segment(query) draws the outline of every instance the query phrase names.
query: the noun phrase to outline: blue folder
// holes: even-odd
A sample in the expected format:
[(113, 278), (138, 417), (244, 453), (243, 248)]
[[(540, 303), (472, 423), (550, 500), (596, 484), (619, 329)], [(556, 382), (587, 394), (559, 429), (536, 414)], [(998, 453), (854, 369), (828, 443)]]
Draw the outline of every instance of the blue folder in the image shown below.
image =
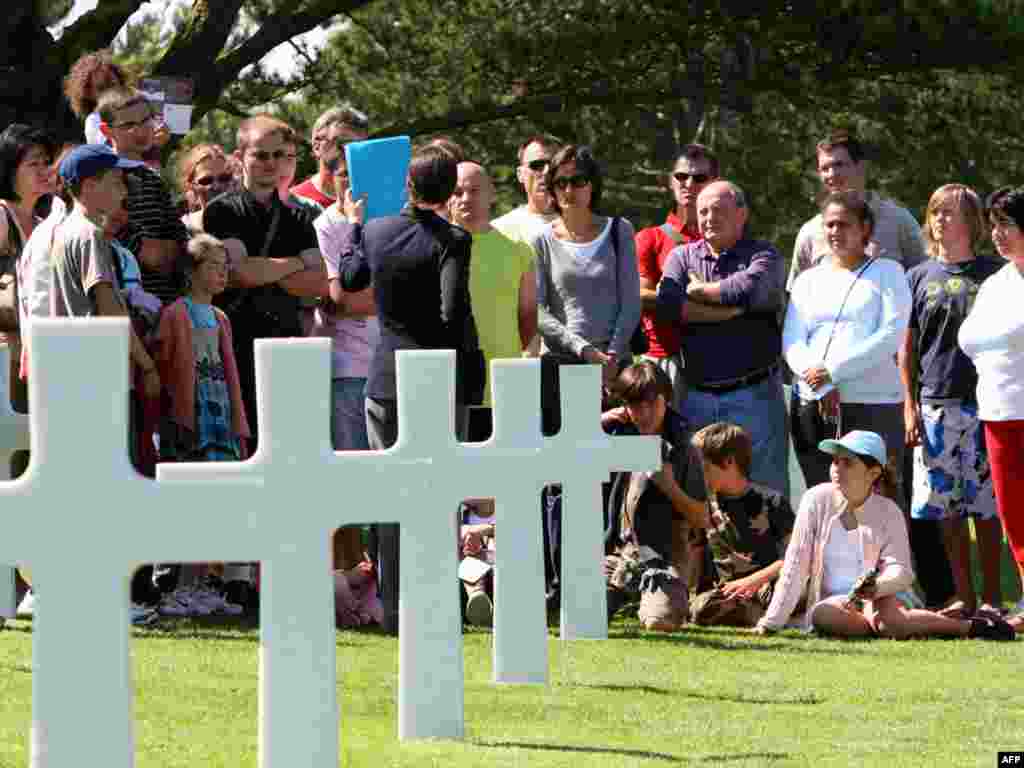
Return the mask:
[(411, 156), (411, 143), (408, 135), (348, 143), (345, 147), (346, 159), (353, 196), (357, 198), (363, 194), (367, 195), (366, 208), (366, 220), (383, 216), (398, 215), (407, 201), (406, 179)]

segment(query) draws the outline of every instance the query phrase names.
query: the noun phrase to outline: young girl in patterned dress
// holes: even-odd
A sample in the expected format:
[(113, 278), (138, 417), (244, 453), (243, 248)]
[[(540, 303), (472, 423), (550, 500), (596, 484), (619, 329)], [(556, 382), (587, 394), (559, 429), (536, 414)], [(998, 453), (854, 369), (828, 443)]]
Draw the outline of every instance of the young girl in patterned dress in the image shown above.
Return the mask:
[[(245, 441), (251, 434), (242, 402), (237, 365), (233, 351), (231, 325), (226, 315), (212, 304), (213, 298), (226, 288), (228, 273), (228, 258), (223, 242), (204, 233), (189, 240), (183, 270), (187, 294), (162, 311), (157, 333), (155, 357), (166, 396), (165, 408), (160, 435), (160, 453), (162, 461), (231, 461), (245, 458)], [(185, 566), (180, 576), (181, 587), (165, 597), (160, 612), (175, 615), (200, 615), (217, 612), (239, 613), (241, 609), (224, 601), (215, 585), (219, 580), (211, 575), (211, 565)]]

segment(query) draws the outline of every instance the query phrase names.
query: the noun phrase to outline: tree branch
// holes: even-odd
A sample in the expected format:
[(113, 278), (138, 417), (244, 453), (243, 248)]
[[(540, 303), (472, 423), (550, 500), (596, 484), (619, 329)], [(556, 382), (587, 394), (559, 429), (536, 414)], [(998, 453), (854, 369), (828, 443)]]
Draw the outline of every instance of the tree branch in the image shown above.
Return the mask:
[(68, 67), (84, 53), (93, 50), (108, 47), (129, 18), (140, 8), (145, 0), (99, 0), (95, 9), (86, 13), (64, 30), (58, 45), (65, 63)]
[(252, 36), (236, 48), (220, 58), (217, 63), (218, 77), (224, 82), (230, 82), (248, 65), (261, 59), (280, 44), (309, 31), (340, 14), (347, 14), (369, 3), (372, 0), (314, 0), (305, 9), (295, 12), (280, 12), (267, 17)]

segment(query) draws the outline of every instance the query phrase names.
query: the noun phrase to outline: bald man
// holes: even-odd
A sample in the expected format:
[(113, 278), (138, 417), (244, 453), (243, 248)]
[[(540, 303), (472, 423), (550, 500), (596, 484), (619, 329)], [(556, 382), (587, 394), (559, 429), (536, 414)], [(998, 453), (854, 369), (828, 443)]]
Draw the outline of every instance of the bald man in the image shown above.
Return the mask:
[[(493, 359), (519, 357), (536, 333), (537, 323), (536, 298), (536, 279), (533, 266), (533, 252), (528, 246), (510, 239), (490, 225), (490, 214), (495, 198), (494, 186), (485, 170), (478, 164), (466, 161), (459, 163), (457, 185), (449, 203), (449, 215), (452, 222), (472, 233), (473, 237), (470, 277), (470, 295), (481, 347), (488, 362)], [(490, 405), (489, 386), (485, 392), (484, 405)]]
[(694, 431), (721, 420), (741, 426), (752, 436), (753, 452), (750, 479), (773, 490), (788, 493), (786, 420), (780, 369), (781, 335), (778, 314), (783, 298), (784, 264), (773, 244), (749, 238), (745, 233), (749, 210), (743, 190), (729, 181), (717, 181), (702, 189), (697, 199), (697, 219), (703, 240), (675, 247), (666, 260), (657, 295), (657, 310), (660, 321), (675, 323), (681, 332), (689, 390), (682, 412)]

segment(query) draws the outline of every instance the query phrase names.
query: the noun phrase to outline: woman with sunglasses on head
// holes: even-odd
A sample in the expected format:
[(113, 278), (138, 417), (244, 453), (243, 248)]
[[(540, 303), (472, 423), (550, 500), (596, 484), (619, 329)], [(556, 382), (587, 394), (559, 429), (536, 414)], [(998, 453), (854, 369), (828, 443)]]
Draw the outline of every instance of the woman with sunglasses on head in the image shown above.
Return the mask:
[(181, 217), (191, 236), (202, 232), (203, 212), (208, 202), (221, 194), (236, 189), (236, 183), (224, 149), (219, 145), (204, 143), (192, 148), (181, 157), (178, 164), (178, 178), (180, 187), (183, 193), (187, 212)]
[(896, 639), (927, 636), (963, 637), (996, 640), (1015, 640), (1014, 628), (1000, 619), (981, 615), (961, 620), (913, 607), (914, 597), (907, 592), (914, 578), (910, 565), (910, 549), (904, 516), (895, 503), (877, 491), (892, 482), (886, 467), (887, 455), (885, 441), (875, 432), (855, 430), (838, 439), (822, 440), (817, 448), (830, 458), (830, 481), (810, 488), (802, 498), (785, 560), (766, 614), (759, 621), (755, 631), (763, 635), (785, 627), (803, 595), (807, 607), (799, 624), (803, 629), (837, 637), (860, 637), (881, 636)]
[(542, 343), (542, 427), (545, 434), (555, 434), (560, 426), (558, 371), (559, 365), (588, 363), (601, 366), (603, 383), (609, 384), (632, 359), (630, 340), (639, 322), (641, 308), (633, 226), (625, 219), (596, 215), (595, 210), (600, 204), (603, 186), (602, 171), (589, 148), (568, 144), (555, 154), (546, 173), (546, 184), (558, 216), (530, 242), (536, 254), (538, 321)]
[[(1000, 256), (1009, 262), (981, 285), (970, 313), (959, 328), (958, 345), (972, 361), (978, 375), (976, 391), (978, 417), (984, 425), (985, 441), (999, 516), (1022, 582), (1024, 578), (1024, 399), (1024, 313), (1019, 309), (1024, 293), (1024, 187), (1004, 187), (992, 193), (986, 202), (992, 239)], [(1018, 615), (1011, 623), (1019, 622), (1024, 615), (1024, 599), (1012, 611)]]
[(819, 440), (853, 429), (865, 429), (880, 433), (888, 446), (897, 499), (903, 504), (899, 473), (904, 447), (903, 394), (896, 359), (908, 322), (912, 301), (902, 265), (892, 259), (869, 257), (865, 251), (872, 235), (874, 216), (863, 195), (854, 191), (829, 193), (821, 207), (824, 230), (831, 256), (799, 276), (793, 285), (783, 330), (783, 354), (794, 375), (792, 425), (793, 444), (808, 487), (829, 480), (829, 461), (818, 449)]

